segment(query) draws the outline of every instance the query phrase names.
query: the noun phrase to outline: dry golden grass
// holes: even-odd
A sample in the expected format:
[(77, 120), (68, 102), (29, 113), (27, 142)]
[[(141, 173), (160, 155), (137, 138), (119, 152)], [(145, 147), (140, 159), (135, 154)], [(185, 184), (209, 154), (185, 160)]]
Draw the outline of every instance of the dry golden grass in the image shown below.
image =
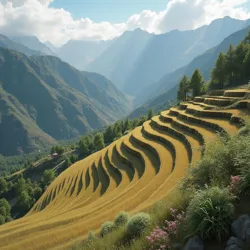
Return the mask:
[[(173, 108), (169, 111), (162, 112), (160, 116), (156, 116), (131, 132), (100, 151), (95, 153), (83, 160), (76, 163), (57, 177), (27, 215), (21, 219), (11, 222), (0, 227), (0, 249), (66, 249), (78, 240), (86, 238), (89, 231), (96, 231), (104, 221), (113, 220), (117, 213), (124, 210), (132, 214), (141, 211), (147, 210), (159, 201), (169, 196), (183, 177), (191, 163), (199, 160), (202, 154), (202, 146), (211, 141), (216, 140), (218, 131), (223, 131), (230, 135), (237, 133), (239, 126), (231, 122), (233, 117), (239, 117), (243, 119), (248, 119), (248, 111), (236, 109), (224, 110), (205, 110), (206, 105), (202, 107), (205, 97), (196, 98), (196, 105), (189, 103), (183, 103), (179, 109)], [(242, 98), (244, 88), (237, 91), (225, 91), (225, 98), (212, 96), (217, 100), (224, 100)]]

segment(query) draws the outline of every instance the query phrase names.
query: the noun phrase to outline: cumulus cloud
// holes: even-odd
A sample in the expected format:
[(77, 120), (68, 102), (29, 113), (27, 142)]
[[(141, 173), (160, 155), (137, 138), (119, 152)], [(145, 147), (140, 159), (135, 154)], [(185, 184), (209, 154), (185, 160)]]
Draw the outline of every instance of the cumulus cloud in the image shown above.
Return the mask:
[(159, 34), (175, 29), (183, 30), (196, 28), (200, 26), (208, 23), (217, 18), (228, 16), (239, 19), (245, 19), (250, 18), (250, 11), (245, 7), (248, 0), (172, 0), (168, 1), (166, 9), (160, 12), (156, 12), (151, 10), (145, 10), (140, 13), (132, 15), (125, 23), (114, 24), (107, 22), (96, 23), (88, 18), (74, 19), (70, 13), (63, 9), (57, 9), (50, 6), (50, 4), (54, 0), (0, 0), (0, 32), (9, 35), (36, 35), (42, 41), (50, 41), (55, 44), (60, 44), (64, 43), (70, 39), (99, 40), (104, 40), (111, 39), (121, 34), (126, 30), (132, 30), (138, 28)]

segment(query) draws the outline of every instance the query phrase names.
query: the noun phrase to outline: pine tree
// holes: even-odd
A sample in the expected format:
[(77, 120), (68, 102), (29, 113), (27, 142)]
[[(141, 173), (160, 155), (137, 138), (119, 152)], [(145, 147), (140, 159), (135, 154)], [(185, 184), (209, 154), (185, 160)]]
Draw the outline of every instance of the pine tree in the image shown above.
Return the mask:
[(227, 78), (226, 62), (226, 58), (224, 54), (222, 53), (221, 52), (216, 62), (215, 66), (212, 71), (212, 83), (218, 84), (219, 89), (223, 89)]
[(246, 77), (248, 81), (249, 84), (250, 82), (250, 48), (249, 51), (247, 53), (243, 62), (244, 64), (244, 70), (246, 73)]
[(192, 91), (193, 98), (200, 95), (201, 94), (201, 90), (204, 83), (203, 77), (199, 70), (200, 69), (196, 69), (193, 74), (190, 81), (190, 87)]
[(246, 83), (247, 74), (249, 71), (249, 69), (246, 69), (245, 71), (244, 64), (244, 60), (247, 54), (250, 47), (250, 45), (243, 42), (236, 47), (235, 52), (235, 56), (234, 73), (238, 83), (242, 84)]
[(187, 94), (190, 88), (190, 84), (189, 80), (186, 75), (184, 75), (179, 84), (179, 87), (177, 95), (177, 99), (180, 101), (186, 101), (187, 97)]
[(228, 51), (227, 50), (226, 59), (226, 70), (228, 75), (229, 81), (229, 85), (232, 85), (233, 83), (233, 79), (235, 67), (235, 51), (233, 45), (231, 44)]
[(152, 109), (150, 109), (148, 113), (147, 120), (151, 120), (154, 115), (154, 113)]

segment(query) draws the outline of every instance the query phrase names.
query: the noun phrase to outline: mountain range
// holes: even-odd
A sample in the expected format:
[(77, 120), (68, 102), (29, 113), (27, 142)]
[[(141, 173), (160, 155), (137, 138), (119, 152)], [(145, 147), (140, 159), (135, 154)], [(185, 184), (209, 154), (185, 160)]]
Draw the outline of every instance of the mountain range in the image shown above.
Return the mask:
[(131, 110), (131, 99), (129, 95), (134, 98), (135, 107), (139, 107), (132, 112), (129, 117), (144, 115), (150, 107), (158, 110), (169, 105), (169, 100), (175, 100), (179, 80), (185, 74), (190, 77), (195, 68), (199, 68), (204, 75), (205, 79), (209, 79), (210, 72), (219, 53), (226, 51), (231, 43), (236, 45), (244, 38), (248, 31), (249, 20), (243, 21), (227, 17), (215, 20), (210, 24), (197, 29), (184, 31), (174, 30), (165, 34), (157, 35), (139, 29), (124, 32), (120, 37), (106, 41), (70, 41), (60, 47), (56, 47), (49, 42), (42, 43), (35, 36), (25, 37), (7, 37), (0, 34), (0, 135), (3, 139), (0, 143), (0, 154), (8, 155), (30, 152), (39, 147), (56, 143), (56, 141), (76, 137), (93, 129), (99, 128), (127, 115)]
[(126, 96), (122, 93), (105, 77), (95, 73), (85, 72), (79, 71), (56, 57), (50, 56), (34, 56), (28, 57), (18, 52), (0, 47), (0, 99), (1, 105), (0, 118), (0, 153), (4, 155), (11, 155), (19, 153), (28, 153), (41, 146), (54, 144), (56, 140), (69, 139), (84, 134), (90, 130), (105, 126), (127, 114), (129, 111), (129, 101)]
[[(219, 44), (224, 39), (231, 34), (241, 29), (246, 27), (250, 20), (244, 21), (233, 19), (229, 17), (215, 20), (210, 24), (194, 30), (181, 31), (176, 30), (160, 35), (150, 34), (139, 29), (131, 32), (126, 32), (121, 36), (113, 41), (113, 42), (105, 52), (94, 60), (86, 69), (97, 72), (104, 75), (116, 84), (122, 90), (126, 93), (135, 97), (139, 96), (144, 88), (157, 82), (166, 74), (186, 65), (194, 58), (209, 49)], [(135, 100), (135, 104), (139, 104), (141, 100)]]
[(209, 80), (211, 71), (214, 66), (217, 59), (220, 53), (221, 52), (225, 53), (228, 49), (231, 44), (237, 46), (247, 35), (250, 29), (250, 26), (249, 26), (230, 35), (222, 41), (219, 45), (212, 48), (206, 51), (206, 52), (195, 58), (188, 64), (185, 66), (165, 75), (161, 80), (145, 89), (143, 95), (140, 97), (145, 100), (146, 97), (152, 97), (141, 106), (136, 109), (130, 114), (130, 118), (138, 117), (138, 116), (146, 114), (151, 107), (157, 111), (169, 105), (169, 102), (176, 100), (178, 87), (179, 82), (184, 75), (191, 77), (191, 76), (195, 69), (199, 69), (203, 75), (205, 80)]

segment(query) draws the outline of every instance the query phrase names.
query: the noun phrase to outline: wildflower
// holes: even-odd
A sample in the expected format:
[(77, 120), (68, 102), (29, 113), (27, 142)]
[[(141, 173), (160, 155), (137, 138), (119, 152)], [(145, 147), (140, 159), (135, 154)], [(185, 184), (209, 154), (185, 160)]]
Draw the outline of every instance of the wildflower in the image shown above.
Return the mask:
[(239, 189), (239, 185), (242, 180), (243, 179), (239, 176), (231, 176), (231, 181), (229, 186), (228, 187), (230, 192), (234, 194), (237, 194), (239, 190), (237, 189)]
[(153, 230), (150, 234), (150, 235), (146, 237), (147, 240), (150, 246), (150, 250), (156, 250), (160, 249), (161, 250), (165, 250), (169, 249), (169, 238), (167, 232), (158, 227), (157, 227), (153, 229)]

